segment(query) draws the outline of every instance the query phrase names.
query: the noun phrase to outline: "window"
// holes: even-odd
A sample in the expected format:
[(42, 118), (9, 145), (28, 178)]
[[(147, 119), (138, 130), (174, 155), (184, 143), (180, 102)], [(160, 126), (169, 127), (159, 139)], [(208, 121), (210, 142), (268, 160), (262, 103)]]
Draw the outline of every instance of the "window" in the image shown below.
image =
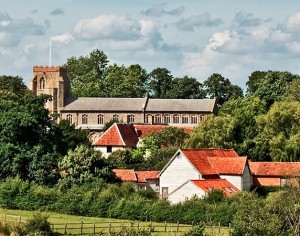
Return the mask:
[(173, 123), (178, 124), (179, 122), (179, 115), (174, 115), (173, 118)]
[(111, 153), (112, 151), (112, 146), (107, 146), (107, 153)]
[(197, 124), (198, 122), (198, 117), (196, 116), (192, 116), (191, 119), (191, 123), (193, 124)]
[(188, 116), (184, 115), (182, 118), (182, 123), (185, 124), (189, 123), (189, 119)]
[(40, 80), (40, 89), (45, 89), (45, 79), (43, 76)]
[(128, 115), (128, 123), (134, 123), (135, 119), (135, 116), (133, 115)]
[(87, 114), (83, 114), (82, 117), (82, 124), (88, 124), (88, 115)]
[(101, 114), (100, 113), (97, 117), (98, 124), (104, 124), (104, 116)]
[(72, 116), (72, 114), (67, 114), (66, 118), (70, 123), (71, 125), (73, 123)]
[(159, 124), (162, 123), (162, 116), (160, 115), (156, 115), (155, 118), (155, 123)]
[(170, 122), (170, 115), (165, 115), (164, 118), (164, 123), (169, 124)]
[(115, 114), (114, 116), (113, 114), (113, 120), (116, 122), (120, 121), (119, 120), (119, 116)]
[(168, 196), (168, 187), (162, 187), (162, 198), (166, 199)]

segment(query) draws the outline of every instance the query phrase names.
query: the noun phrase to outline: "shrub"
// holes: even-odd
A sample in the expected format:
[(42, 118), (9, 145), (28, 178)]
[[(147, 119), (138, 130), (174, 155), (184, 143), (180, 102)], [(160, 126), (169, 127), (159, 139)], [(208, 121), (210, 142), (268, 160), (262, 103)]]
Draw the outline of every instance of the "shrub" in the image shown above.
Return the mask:
[(205, 224), (203, 223), (199, 223), (195, 225), (194, 225), (192, 229), (191, 229), (187, 232), (182, 235), (185, 236), (204, 236)]
[(33, 218), (29, 219), (29, 220), (25, 226), (26, 232), (30, 235), (32, 234), (42, 236), (46, 236), (51, 235), (51, 226), (47, 219), (48, 219), (48, 216), (42, 215), (39, 213), (33, 215)]

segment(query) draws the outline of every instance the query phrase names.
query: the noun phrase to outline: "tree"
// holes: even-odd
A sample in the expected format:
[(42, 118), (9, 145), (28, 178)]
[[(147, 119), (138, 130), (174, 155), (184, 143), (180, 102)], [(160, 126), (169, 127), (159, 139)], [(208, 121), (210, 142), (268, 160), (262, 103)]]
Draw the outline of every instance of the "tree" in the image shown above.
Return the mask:
[(64, 66), (68, 72), (68, 78), (70, 78), (72, 95), (75, 97), (99, 97), (103, 96), (104, 87), (103, 82), (108, 61), (106, 54), (98, 49), (91, 52), (88, 56), (84, 57), (82, 56), (78, 58), (74, 57), (68, 58), (67, 62)]
[(61, 171), (63, 182), (67, 183), (67, 185), (80, 184), (87, 182), (92, 182), (96, 178), (101, 178), (108, 182), (116, 182), (117, 180), (116, 176), (115, 176), (107, 162), (102, 156), (102, 153), (94, 150), (91, 148), (84, 146), (79, 146), (73, 151), (69, 151), (67, 155), (59, 162), (59, 168)]
[(285, 100), (290, 101), (296, 101), (300, 102), (300, 93), (299, 95), (300, 87), (300, 79), (296, 79), (287, 85), (285, 94), (284, 96)]
[(194, 78), (188, 77), (189, 76), (185, 76), (181, 78), (177, 78), (173, 79), (172, 83), (172, 87), (170, 91), (168, 92), (168, 96), (169, 98), (180, 99), (188, 99), (201, 98), (205, 98), (205, 92), (203, 89), (203, 85), (198, 81)]
[(9, 76), (4, 75), (0, 76), (0, 99), (19, 99), (29, 93), (29, 91), (27, 87), (23, 82), (23, 80), (21, 77), (17, 76)]
[(284, 96), (286, 95), (286, 90), (290, 83), (296, 79), (300, 79), (298, 75), (294, 75), (289, 72), (271, 71), (264, 72), (256, 71), (251, 74), (247, 83), (248, 88), (247, 89), (247, 94), (252, 95), (258, 96), (261, 100), (265, 100), (268, 108), (275, 102), (284, 100)]
[(224, 117), (219, 116), (213, 117), (215, 116), (210, 116), (207, 120), (194, 129), (191, 134), (184, 147), (193, 148), (235, 148), (235, 133), (236, 123), (237, 123), (236, 119), (231, 116), (222, 116)]
[(218, 105), (222, 105), (222, 104), (230, 99), (235, 99), (243, 96), (243, 92), (241, 88), (240, 87), (236, 85), (232, 85), (229, 79), (225, 79), (222, 75), (214, 73), (208, 79), (203, 82), (204, 87), (205, 87), (208, 98), (215, 98), (217, 99), (217, 103)]
[(171, 89), (173, 76), (170, 74), (171, 72), (165, 68), (157, 68), (153, 70), (152, 71), (149, 75), (150, 76), (149, 89), (150, 96), (154, 98), (169, 98), (169, 93)]
[(257, 121), (258, 135), (254, 140), (257, 147), (265, 151), (260, 158), (263, 159), (269, 157), (274, 161), (299, 161), (300, 151), (299, 147), (300, 135), (300, 102), (275, 102), (266, 115), (262, 115), (257, 117)]

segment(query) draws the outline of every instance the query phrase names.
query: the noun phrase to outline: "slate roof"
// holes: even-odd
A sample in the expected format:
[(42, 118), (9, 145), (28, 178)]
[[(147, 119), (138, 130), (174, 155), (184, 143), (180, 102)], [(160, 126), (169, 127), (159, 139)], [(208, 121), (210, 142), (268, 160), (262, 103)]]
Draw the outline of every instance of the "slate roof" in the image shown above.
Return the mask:
[(67, 111), (115, 111), (117, 112), (124, 111), (139, 112), (137, 111), (143, 112), (147, 99), (148, 98), (106, 98), (86, 97), (81, 97), (71, 101), (61, 110), (62, 112)]
[(149, 99), (146, 108), (146, 112), (167, 112), (165, 111), (174, 112), (205, 112), (210, 113), (214, 111), (216, 103), (216, 99)]
[(129, 124), (123, 123), (115, 123), (98, 138), (92, 145), (95, 146), (115, 146), (132, 147), (136, 147), (136, 146), (138, 142), (138, 137), (133, 126)]
[(252, 175), (261, 176), (300, 176), (300, 162), (255, 162), (249, 161), (249, 167)]
[(121, 179), (122, 181), (127, 182), (137, 182), (137, 178), (134, 170), (132, 169), (113, 169), (113, 171), (117, 177)]
[(227, 195), (231, 195), (239, 191), (235, 186), (228, 181), (224, 179), (213, 179), (211, 180), (191, 180), (192, 184), (193, 183), (198, 187), (203, 190), (207, 193), (211, 191), (213, 189), (223, 190), (224, 194)]

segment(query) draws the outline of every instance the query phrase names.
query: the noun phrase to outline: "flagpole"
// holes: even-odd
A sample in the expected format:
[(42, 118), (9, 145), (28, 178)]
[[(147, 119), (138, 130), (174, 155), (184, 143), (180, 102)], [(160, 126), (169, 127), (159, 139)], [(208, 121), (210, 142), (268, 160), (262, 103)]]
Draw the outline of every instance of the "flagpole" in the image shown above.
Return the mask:
[(49, 45), (49, 65), (51, 68), (51, 47), (52, 47), (51, 43), (51, 39), (50, 38)]

